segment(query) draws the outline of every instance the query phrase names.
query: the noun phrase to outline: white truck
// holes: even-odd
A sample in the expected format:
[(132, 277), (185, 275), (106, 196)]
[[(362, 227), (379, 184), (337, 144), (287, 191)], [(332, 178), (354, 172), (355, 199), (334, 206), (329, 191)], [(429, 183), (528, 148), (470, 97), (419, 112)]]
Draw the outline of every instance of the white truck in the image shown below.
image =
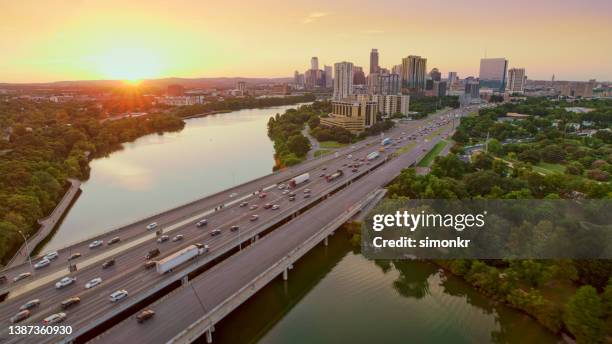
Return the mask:
[(208, 245), (195, 244), (187, 247), (179, 251), (156, 262), (156, 269), (159, 274), (162, 274), (170, 271), (174, 268), (198, 256), (208, 252)]
[(374, 151), (374, 152), (369, 153), (366, 158), (368, 159), (366, 160), (372, 160), (376, 159), (379, 155), (379, 152)]
[(305, 173), (303, 174), (298, 176), (291, 179), (289, 182), (290, 187), (294, 188), (303, 183), (309, 180), (309, 173)]

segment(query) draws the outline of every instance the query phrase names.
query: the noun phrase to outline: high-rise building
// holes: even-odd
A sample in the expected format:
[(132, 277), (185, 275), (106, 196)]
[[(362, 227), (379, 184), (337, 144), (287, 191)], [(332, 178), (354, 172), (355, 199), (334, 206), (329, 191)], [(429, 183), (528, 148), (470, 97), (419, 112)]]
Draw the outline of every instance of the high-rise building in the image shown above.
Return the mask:
[(170, 96), (183, 96), (185, 91), (184, 87), (182, 85), (174, 84), (172, 85), (168, 85), (167, 88), (167, 95)]
[(334, 78), (333, 82), (334, 86), (333, 97), (334, 100), (341, 100), (347, 98), (352, 94), (353, 76), (353, 63), (343, 61), (345, 62), (334, 63)]
[(332, 66), (325, 65), (324, 68), (325, 84), (325, 88), (332, 88), (333, 86), (333, 70)]
[(311, 60), (311, 70), (317, 70), (319, 69), (318, 58), (319, 57), (312, 57)]
[(452, 86), (452, 84), (458, 80), (457, 72), (449, 72), (448, 75), (448, 85), (451, 86)]
[(480, 67), (479, 78), (481, 87), (488, 88), (502, 92), (504, 91), (506, 85), (506, 81), (508, 61), (504, 58), (484, 58), (480, 60)]
[(527, 79), (524, 68), (512, 68), (508, 70), (507, 89), (510, 94), (515, 93), (523, 93)]
[[(332, 111), (328, 117), (321, 117), (321, 125), (326, 126), (334, 126), (343, 128), (353, 133), (359, 133), (376, 123), (377, 106), (378, 104), (374, 101), (368, 99), (368, 95), (363, 97), (353, 97), (340, 100), (336, 100), (332, 101)], [(334, 84), (336, 84), (337, 74), (334, 80)]]
[(396, 74), (400, 75), (400, 79), (401, 78), (402, 72), (402, 65), (400, 64), (396, 65), (395, 64), (392, 68), (392, 74)]
[(479, 81), (473, 78), (469, 77), (470, 78), (466, 78), (465, 83), (464, 94), (470, 98), (472, 99), (476, 99), (480, 97), (479, 93), (480, 87)]
[(378, 112), (383, 115), (393, 115), (397, 113), (401, 113), (402, 115), (407, 116), (409, 112), (409, 104), (410, 96), (406, 95), (382, 95), (372, 95), (372, 100), (377, 102), (378, 108)]
[(325, 86), (325, 78), (324, 71), (320, 70), (311, 69), (307, 71), (306, 71), (304, 76), (305, 82), (305, 87), (309, 89), (320, 88), (326, 87)]
[(380, 73), (372, 73), (367, 77), (368, 93), (371, 94), (379, 94), (388, 95), (395, 94), (393, 95), (399, 94), (401, 90), (401, 86), (400, 77), (398, 74)]
[(433, 68), (430, 72), (429, 74), (432, 80), (435, 81), (441, 81), (441, 73), (437, 68)]
[(243, 95), (247, 94), (246, 93), (246, 83), (243, 81), (238, 81), (236, 84), (236, 90), (238, 90)]
[(356, 85), (365, 85), (366, 83), (366, 79), (364, 71), (363, 73), (363, 68), (358, 66), (353, 66), (353, 84)]
[(411, 55), (407, 57), (402, 59), (402, 84), (403, 86), (415, 91), (420, 91), (424, 90), (425, 86), (426, 64), (427, 59), (418, 56)]
[(441, 97), (446, 96), (447, 92), (447, 82), (445, 81), (434, 81), (433, 84), (433, 95), (436, 96)]
[(379, 69), (379, 59), (378, 50), (376, 49), (372, 49), (370, 55), (370, 69), (369, 74), (378, 73)]

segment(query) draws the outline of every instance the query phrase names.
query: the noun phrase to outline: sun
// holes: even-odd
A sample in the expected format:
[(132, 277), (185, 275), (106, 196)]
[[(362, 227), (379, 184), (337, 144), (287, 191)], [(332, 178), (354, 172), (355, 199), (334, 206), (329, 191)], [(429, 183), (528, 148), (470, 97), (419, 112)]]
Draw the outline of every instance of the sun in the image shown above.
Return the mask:
[(137, 85), (142, 79), (159, 77), (161, 69), (159, 60), (154, 52), (145, 48), (131, 47), (125, 48), (113, 48), (97, 56), (96, 60), (97, 68), (104, 78), (123, 80), (128, 84)]

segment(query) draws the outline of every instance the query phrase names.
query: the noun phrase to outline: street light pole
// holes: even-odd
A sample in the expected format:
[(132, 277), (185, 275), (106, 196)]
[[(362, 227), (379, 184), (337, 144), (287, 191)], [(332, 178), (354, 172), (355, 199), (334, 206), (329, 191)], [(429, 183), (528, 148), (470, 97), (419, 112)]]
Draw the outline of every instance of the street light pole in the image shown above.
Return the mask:
[(34, 271), (31, 259), (29, 247), (27, 241), (27, 239), (23, 232), (20, 230), (18, 230), (19, 234), (23, 237), (24, 240), (27, 253), (29, 264), (33, 274)]

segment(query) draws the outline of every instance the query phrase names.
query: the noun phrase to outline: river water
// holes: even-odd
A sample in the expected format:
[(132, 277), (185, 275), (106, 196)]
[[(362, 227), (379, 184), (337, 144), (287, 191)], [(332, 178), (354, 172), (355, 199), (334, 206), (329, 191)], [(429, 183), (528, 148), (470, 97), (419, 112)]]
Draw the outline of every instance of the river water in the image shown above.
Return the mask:
[[(370, 262), (352, 248), (345, 234), (339, 233), (332, 238), (328, 247), (318, 247), (297, 263), (291, 273), (288, 282), (277, 279), (218, 325), (213, 336), (215, 343), (451, 343), (553, 343), (559, 340), (527, 316), (491, 301), (480, 295), (459, 279), (446, 276), (434, 265), (416, 262)], [(274, 108), (243, 110), (187, 120), (182, 132), (149, 135), (124, 145), (124, 149), (92, 162), (90, 179), (82, 184), (83, 191), (44, 250), (49, 251), (119, 226), (270, 173), (274, 164), (272, 143), (267, 136), (267, 122), (269, 117), (294, 106), (283, 106)]]

